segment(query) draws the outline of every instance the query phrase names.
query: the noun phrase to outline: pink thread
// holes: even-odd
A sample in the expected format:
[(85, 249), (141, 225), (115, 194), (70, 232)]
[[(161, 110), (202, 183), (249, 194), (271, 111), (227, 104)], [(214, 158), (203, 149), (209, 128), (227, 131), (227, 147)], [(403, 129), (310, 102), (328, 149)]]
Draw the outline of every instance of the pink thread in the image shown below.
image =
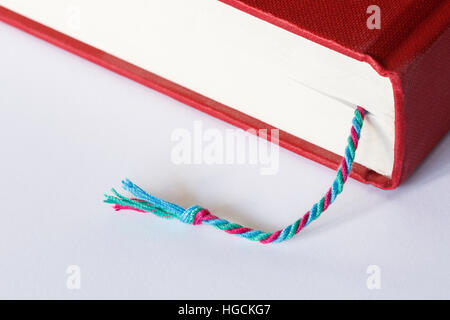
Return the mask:
[(119, 205), (120, 204), (117, 204), (113, 206), (113, 207), (115, 211), (126, 210), (131, 210), (143, 213), (146, 213), (146, 211), (139, 209), (135, 208), (135, 207)]

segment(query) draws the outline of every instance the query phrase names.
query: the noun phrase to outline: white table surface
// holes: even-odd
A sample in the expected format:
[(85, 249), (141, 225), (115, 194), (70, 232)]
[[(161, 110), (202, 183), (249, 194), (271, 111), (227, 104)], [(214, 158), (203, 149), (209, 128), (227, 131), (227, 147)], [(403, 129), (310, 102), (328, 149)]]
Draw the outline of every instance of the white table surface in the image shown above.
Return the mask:
[[(275, 230), (291, 222), (317, 201), (333, 179), (333, 171), (286, 150), (280, 150), (279, 169), (276, 175), (263, 176), (256, 165), (175, 165), (171, 160), (171, 133), (178, 128), (192, 129), (194, 121), (201, 121), (204, 128), (228, 129), (232, 126), (4, 24), (0, 23), (0, 205), (0, 298), (91, 298), (210, 299), (219, 298), (292, 299), (315, 298), (450, 298), (450, 201), (448, 196), (450, 177), (450, 136), (446, 137), (403, 186), (393, 191), (385, 191), (350, 180), (341, 198), (320, 218), (294, 239), (279, 245), (265, 246), (228, 235), (206, 226), (196, 227), (130, 212), (115, 214), (109, 205), (102, 203), (103, 195), (112, 187), (119, 187), (121, 179), (127, 177), (156, 195), (184, 206), (200, 204), (221, 216), (252, 227)], [(381, 288), (369, 290), (366, 284), (370, 264), (380, 267)], [(70, 289), (66, 286), (69, 265), (80, 266), (80, 289)]]

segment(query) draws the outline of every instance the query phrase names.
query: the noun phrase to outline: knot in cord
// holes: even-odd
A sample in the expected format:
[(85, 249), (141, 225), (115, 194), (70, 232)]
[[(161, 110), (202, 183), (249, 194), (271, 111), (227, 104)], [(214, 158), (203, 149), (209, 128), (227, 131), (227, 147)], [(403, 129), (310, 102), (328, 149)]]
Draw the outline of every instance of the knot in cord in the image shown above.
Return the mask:
[(201, 224), (202, 220), (203, 212), (206, 210), (201, 207), (197, 205), (195, 205), (191, 207), (184, 210), (181, 215), (177, 216), (178, 219), (184, 223), (196, 225), (197, 224)]

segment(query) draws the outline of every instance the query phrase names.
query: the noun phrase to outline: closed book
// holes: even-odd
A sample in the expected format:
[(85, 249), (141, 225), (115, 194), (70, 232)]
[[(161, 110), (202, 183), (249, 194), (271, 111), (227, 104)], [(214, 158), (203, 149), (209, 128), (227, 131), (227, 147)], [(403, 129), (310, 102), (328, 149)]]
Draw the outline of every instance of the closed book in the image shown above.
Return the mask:
[(350, 176), (362, 182), (386, 189), (396, 188), (412, 173), (450, 128), (450, 2), (411, 0), (398, 1), (380, 0), (376, 2), (363, 0), (328, 1), (324, 0), (163, 0), (126, 2), (122, 1), (44, 0), (0, 0), (0, 20), (41, 38), (69, 51), (243, 129), (280, 129), (279, 142), (281, 146), (334, 169), (338, 167), (343, 155), (350, 120), (356, 106), (362, 106), (367, 112), (359, 147)]

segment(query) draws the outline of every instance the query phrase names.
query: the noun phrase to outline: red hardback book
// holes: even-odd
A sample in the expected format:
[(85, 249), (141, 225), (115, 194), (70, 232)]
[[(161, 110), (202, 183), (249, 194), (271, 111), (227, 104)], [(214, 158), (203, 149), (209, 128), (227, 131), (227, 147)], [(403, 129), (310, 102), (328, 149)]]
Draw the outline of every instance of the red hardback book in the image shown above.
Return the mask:
[[(424, 159), (438, 142), (448, 133), (450, 126), (450, 2), (445, 0), (404, 0), (400, 1), (382, 0), (346, 0), (340, 1), (318, 0), (221, 0), (216, 11), (229, 13), (230, 25), (222, 24), (224, 43), (227, 35), (226, 28), (233, 29), (235, 23), (248, 19), (251, 23), (248, 29), (258, 26), (254, 34), (264, 36), (266, 28), (272, 34), (281, 34), (275, 41), (296, 41), (296, 37), (307, 40), (315, 45), (318, 53), (323, 48), (343, 56), (366, 64), (390, 84), (393, 98), (392, 107), (392, 165), (386, 170), (376, 170), (363, 163), (355, 163), (350, 176), (360, 181), (385, 189), (395, 188), (405, 180)], [(98, 46), (83, 34), (65, 32), (65, 28), (59, 28), (51, 14), (53, 5), (55, 9), (63, 2), (41, 1), (2, 1), (0, 3), (0, 20), (158, 91), (243, 129), (273, 128), (270, 118), (264, 121), (222, 101), (215, 99), (158, 72), (141, 66), (135, 61), (130, 61)], [(293, 133), (281, 130), (279, 138), (281, 146), (334, 169), (338, 167), (341, 157), (331, 150)], [(374, 4), (380, 12), (381, 26), (370, 28), (368, 23)], [(182, 42), (187, 56), (202, 40), (197, 37)], [(166, 17), (167, 38), (171, 34), (175, 37), (184, 30), (174, 28), (170, 17)], [(134, 19), (126, 9), (121, 14), (124, 18), (116, 20), (116, 25)], [(206, 19), (214, 13), (199, 11), (195, 12), (195, 18)], [(128, 37), (124, 47), (147, 41)], [(157, 44), (153, 38), (155, 46), (171, 45), (169, 39), (161, 39)], [(91, 21), (98, 21), (98, 31), (104, 23), (102, 14)], [(291, 55), (292, 51), (280, 45), (284, 57)], [(192, 3), (213, 5), (216, 1), (192, 1)], [(181, 2), (170, 0), (164, 6), (168, 3), (181, 4)], [(328, 79), (321, 79), (317, 82), (333, 82)], [(280, 96), (279, 105), (287, 102)], [(81, 15), (90, 10), (82, 7)], [(257, 44), (266, 43), (271, 39), (267, 38)], [(130, 11), (135, 3), (129, 3)], [(173, 13), (180, 11), (174, 6)], [(106, 17), (109, 8), (104, 9)], [(330, 90), (340, 87), (336, 84)]]

